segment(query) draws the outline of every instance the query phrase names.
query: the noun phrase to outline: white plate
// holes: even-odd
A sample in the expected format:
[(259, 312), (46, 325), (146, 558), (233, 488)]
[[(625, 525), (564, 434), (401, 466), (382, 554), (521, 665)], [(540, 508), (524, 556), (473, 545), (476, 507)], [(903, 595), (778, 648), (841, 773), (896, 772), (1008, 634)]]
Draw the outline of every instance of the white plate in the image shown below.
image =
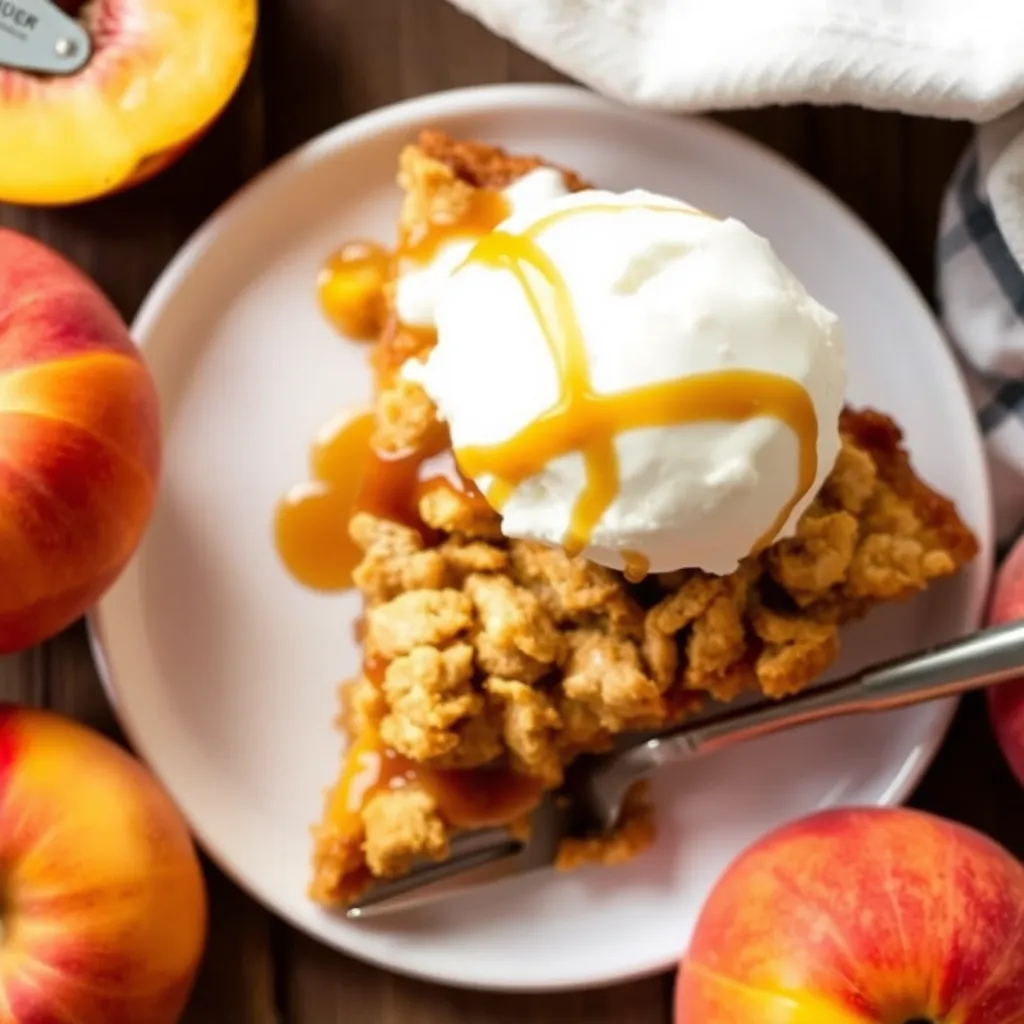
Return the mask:
[(150, 295), (134, 326), (162, 392), (166, 429), (166, 474), (157, 512), (141, 551), (92, 617), (94, 645), (109, 690), (129, 736), (172, 792), (208, 852), (245, 888), (295, 926), (341, 950), (401, 972), (464, 986), (538, 990), (602, 984), (667, 968), (684, 948), (705, 894), (731, 857), (756, 836), (786, 820), (837, 803), (891, 804), (905, 798), (940, 744), (952, 710), (950, 703), (810, 727), (717, 756), (657, 778), (660, 836), (655, 849), (626, 867), (512, 881), (445, 906), (363, 925), (320, 911), (304, 895), (309, 859), (308, 826), (320, 815), (322, 791), (338, 769), (340, 740), (333, 727), (337, 683), (357, 668), (358, 652), (351, 638), (354, 596), (318, 596), (292, 582), (276, 558), (270, 519), (277, 498), (305, 474), (307, 449), (316, 429), (338, 409), (369, 394), (365, 350), (338, 338), (318, 314), (313, 285), (321, 261), (336, 244), (357, 236), (392, 238), (399, 195), (393, 182), (398, 148), (424, 123), (444, 124), (453, 132), (543, 154), (614, 190), (642, 186), (733, 213), (770, 238), (813, 293), (843, 316), (850, 341), (850, 399), (892, 412), (905, 427), (916, 464), (927, 480), (953, 496), (984, 547), (973, 567), (923, 599), (876, 616), (847, 634), (844, 668), (972, 629), (978, 622), (990, 562), (990, 508), (980, 444), (963, 385), (927, 307), (895, 261), (861, 223), (812, 180), (752, 143), (710, 123), (642, 114), (565, 87), (503, 86), (459, 91), (404, 103), (340, 126), (275, 166), (230, 202), (179, 254)]

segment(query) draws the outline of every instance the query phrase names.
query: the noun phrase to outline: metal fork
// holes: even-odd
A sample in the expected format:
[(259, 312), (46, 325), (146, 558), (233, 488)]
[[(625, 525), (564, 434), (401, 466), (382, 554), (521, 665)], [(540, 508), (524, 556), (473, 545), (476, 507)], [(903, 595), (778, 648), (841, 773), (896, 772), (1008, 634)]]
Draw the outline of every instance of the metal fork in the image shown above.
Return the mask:
[(364, 918), (419, 906), (488, 882), (553, 865), (562, 838), (607, 832), (617, 821), (631, 786), (654, 770), (741, 742), (819, 720), (858, 713), (893, 709), (951, 696), (1024, 676), (1024, 621), (991, 628), (908, 656), (897, 658), (780, 701), (764, 700), (684, 723), (606, 756), (588, 761), (570, 770), (565, 788), (547, 796), (532, 816), (529, 840), (522, 842), (503, 829), (489, 829), (460, 835), (452, 842), (452, 856), (442, 863), (420, 865), (404, 878), (376, 884), (346, 911), (350, 918)]

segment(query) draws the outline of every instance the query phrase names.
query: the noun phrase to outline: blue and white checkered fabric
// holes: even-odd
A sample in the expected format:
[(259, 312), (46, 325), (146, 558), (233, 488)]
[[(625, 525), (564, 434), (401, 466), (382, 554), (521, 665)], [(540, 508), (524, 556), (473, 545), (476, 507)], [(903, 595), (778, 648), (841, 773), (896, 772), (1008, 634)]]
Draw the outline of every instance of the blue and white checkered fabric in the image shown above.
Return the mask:
[(994, 490), (997, 537), (1003, 550), (1024, 530), (1024, 268), (1024, 163), (1013, 150), (1024, 138), (1010, 135), (1014, 145), (1006, 146), (1005, 133), (995, 148), (983, 130), (959, 164), (944, 201), (937, 252), (938, 293), (942, 318), (967, 378), (985, 440)]

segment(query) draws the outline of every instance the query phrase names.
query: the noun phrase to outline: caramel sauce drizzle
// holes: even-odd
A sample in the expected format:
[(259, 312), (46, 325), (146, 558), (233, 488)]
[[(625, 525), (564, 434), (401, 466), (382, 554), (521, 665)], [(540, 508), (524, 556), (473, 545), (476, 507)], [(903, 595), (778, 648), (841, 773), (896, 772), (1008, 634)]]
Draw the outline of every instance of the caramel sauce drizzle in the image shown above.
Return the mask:
[(328, 811), (329, 821), (347, 834), (355, 834), (362, 830), (362, 824), (359, 815), (362, 808), (371, 796), (383, 790), (402, 788), (415, 780), (416, 773), (410, 770), (411, 764), (385, 746), (375, 728), (367, 726), (356, 736), (347, 751), (341, 776), (331, 795)]
[(629, 550), (622, 550), (621, 554), (624, 564), (624, 575), (628, 582), (639, 583), (643, 581), (649, 573), (650, 565), (649, 559), (640, 552)]
[(383, 290), (385, 282), (393, 276), (394, 254), (375, 242), (355, 241), (345, 245), (329, 257), (317, 277), (317, 291), (320, 307), (325, 316), (339, 332), (357, 340), (370, 341), (378, 337), (385, 323), (386, 307)]
[(312, 589), (332, 592), (352, 586), (352, 572), (363, 556), (348, 534), (349, 519), (371, 466), (371, 438), (375, 425), (372, 410), (339, 418), (328, 425), (311, 447), (309, 460), (310, 480), (291, 489), (277, 506), (274, 518), (274, 536), (279, 557), (294, 578)]
[(360, 510), (417, 529), (427, 546), (440, 539), (420, 518), (418, 508), (421, 497), (432, 489), (447, 488), (475, 503), (488, 504), (473, 483), (462, 474), (454, 458), (447, 432), (440, 425), (424, 447), (408, 452), (390, 453), (377, 449), (371, 442), (376, 423), (373, 411), (366, 411), (329, 423), (310, 451), (311, 480), (293, 487), (279, 504), (274, 519), (275, 540), (279, 556), (293, 577), (310, 588), (325, 591), (346, 590), (353, 585), (352, 574), (364, 554), (347, 533), (351, 516)]
[[(615, 394), (598, 394), (592, 386), (585, 343), (566, 282), (549, 256), (537, 243), (537, 236), (561, 220), (580, 213), (621, 213), (625, 207), (597, 205), (569, 208), (541, 220), (519, 235), (496, 231), (479, 240), (466, 261), (506, 271), (514, 275), (542, 331), (556, 369), (559, 391), (553, 404), (513, 437), (494, 445), (460, 447), (455, 457), (468, 477), (493, 476), (486, 498), (499, 512), (515, 488), (558, 456), (579, 452), (584, 459), (585, 483), (572, 509), (563, 544), (569, 554), (576, 555), (586, 546), (595, 526), (619, 493), (620, 471), (614, 440), (622, 431), (719, 420), (739, 423), (760, 416), (775, 416), (793, 430), (799, 442), (798, 482), (793, 494), (754, 546), (755, 553), (772, 543), (793, 509), (812, 485), (817, 471), (817, 419), (812, 401), (803, 386), (785, 376), (749, 369), (720, 370), (642, 386)], [(663, 212), (701, 215), (700, 211), (667, 207), (648, 207)], [(644, 568), (634, 555), (626, 567), (637, 577)]]
[(474, 240), (487, 234), (510, 215), (511, 209), (509, 202), (500, 191), (491, 189), (474, 189), (468, 194), (466, 204), (455, 216), (434, 218), (410, 230), (405, 228), (400, 234), (396, 256), (421, 265), (433, 261), (442, 246), (450, 242), (460, 240)]

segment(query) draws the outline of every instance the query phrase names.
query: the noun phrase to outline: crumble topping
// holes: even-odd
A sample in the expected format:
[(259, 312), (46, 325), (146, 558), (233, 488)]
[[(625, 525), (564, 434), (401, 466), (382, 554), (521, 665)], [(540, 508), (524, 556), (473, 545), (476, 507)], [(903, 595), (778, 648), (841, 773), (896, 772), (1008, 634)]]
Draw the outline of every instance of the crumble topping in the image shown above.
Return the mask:
[(438, 812), (436, 801), (427, 791), (415, 786), (375, 793), (368, 801), (362, 812), (365, 828), (364, 848), (367, 865), (374, 876), (385, 878), (395, 877), (407, 873), (417, 859), (443, 860), (448, 854), (449, 830)]
[(434, 590), (418, 589), (405, 592), (382, 604), (371, 606), (367, 609), (365, 645), (370, 656), (387, 660), (410, 653), (414, 648), (427, 646), (440, 647), (468, 630), (473, 621), (473, 606), (466, 594), (452, 588)]
[(460, 737), (454, 728), (467, 719), (482, 714), (485, 700), (473, 687), (473, 649), (467, 643), (457, 643), (445, 649), (428, 646), (418, 646), (386, 667), (382, 690), (388, 710), (380, 726), (381, 737), (390, 748), (414, 761), (426, 762), (448, 754), (459, 744)]

